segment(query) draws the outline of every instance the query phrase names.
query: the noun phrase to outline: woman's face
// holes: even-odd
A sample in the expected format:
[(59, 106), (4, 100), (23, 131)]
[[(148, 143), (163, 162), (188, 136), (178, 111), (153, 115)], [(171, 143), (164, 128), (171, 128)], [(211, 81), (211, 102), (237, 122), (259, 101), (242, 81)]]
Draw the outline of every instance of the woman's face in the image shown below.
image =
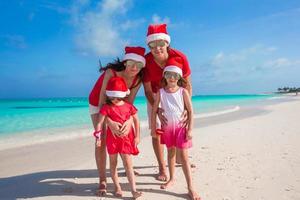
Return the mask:
[(125, 64), (126, 68), (125, 69), (125, 73), (132, 77), (136, 76), (141, 70), (143, 67), (144, 66), (142, 62), (140, 62), (132, 60), (126, 60)]
[(168, 55), (167, 49), (168, 45), (168, 43), (166, 41), (162, 40), (157, 40), (150, 42), (148, 45), (150, 49), (152, 54), (156, 59), (164, 61), (167, 57), (166, 55)]

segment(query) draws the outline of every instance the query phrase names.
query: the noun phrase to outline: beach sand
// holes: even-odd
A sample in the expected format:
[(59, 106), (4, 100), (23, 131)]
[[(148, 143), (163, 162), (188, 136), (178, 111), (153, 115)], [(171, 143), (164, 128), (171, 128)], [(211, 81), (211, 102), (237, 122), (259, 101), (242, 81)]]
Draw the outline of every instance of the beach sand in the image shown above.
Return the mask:
[[(196, 120), (193, 132), (193, 147), (190, 151), (191, 160), (197, 167), (192, 170), (193, 180), (196, 188), (203, 200), (300, 200), (300, 101), (299, 97), (291, 97), (291, 101), (274, 104), (249, 107), (242, 107), (239, 111), (219, 116)], [(112, 181), (108, 177), (108, 187), (109, 193), (104, 197), (99, 198), (94, 194), (98, 184), (97, 172), (94, 157), (94, 142), (92, 136), (73, 139), (63, 140), (4, 150), (0, 150), (0, 199), (23, 199), (27, 198), (42, 199), (115, 199), (112, 193)], [(148, 136), (143, 138), (139, 147), (141, 153), (133, 159), (135, 168), (141, 175), (137, 177), (137, 188), (143, 190), (143, 199), (188, 199), (185, 179), (180, 167), (176, 167), (176, 173), (177, 181), (174, 186), (166, 190), (160, 190), (160, 182), (155, 179), (155, 175), (158, 171), (151, 145), (151, 138)], [(120, 158), (119, 160), (120, 178), (124, 192), (124, 199), (130, 199), (131, 196)]]

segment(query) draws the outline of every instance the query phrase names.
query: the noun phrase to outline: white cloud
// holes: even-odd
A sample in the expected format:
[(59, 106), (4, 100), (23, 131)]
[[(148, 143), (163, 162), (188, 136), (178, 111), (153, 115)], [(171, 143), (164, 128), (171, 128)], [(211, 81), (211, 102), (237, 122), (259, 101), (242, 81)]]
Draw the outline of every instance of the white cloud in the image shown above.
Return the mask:
[(300, 60), (292, 60), (285, 58), (276, 58), (278, 59), (270, 60), (266, 61), (263, 65), (264, 67), (269, 68), (275, 69), (278, 68), (282, 68), (296, 66), (300, 66)]
[(86, 1), (81, 0), (74, 3), (71, 9), (72, 17), (72, 24), (76, 29), (75, 42), (81, 54), (95, 54), (101, 56), (116, 56), (123, 49), (124, 45), (128, 43), (128, 40), (122, 36), (125, 32), (132, 28), (139, 26), (143, 22), (143, 19), (130, 20), (126, 18), (126, 13), (131, 4), (131, 0), (108, 0), (100, 1), (96, 4), (95, 8), (92, 9), (89, 1), (85, 0)]
[(159, 15), (155, 14), (152, 16), (152, 23), (154, 24), (158, 24), (165, 23), (169, 25), (170, 23), (170, 18), (168, 17), (161, 18)]

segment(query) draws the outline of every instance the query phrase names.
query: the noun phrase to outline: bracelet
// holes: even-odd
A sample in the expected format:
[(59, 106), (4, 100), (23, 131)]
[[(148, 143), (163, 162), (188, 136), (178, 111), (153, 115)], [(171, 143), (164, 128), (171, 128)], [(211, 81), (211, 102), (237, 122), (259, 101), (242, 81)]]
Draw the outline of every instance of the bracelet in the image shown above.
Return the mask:
[(102, 130), (98, 130), (100, 131), (94, 131), (93, 134), (96, 139), (100, 139), (102, 132)]

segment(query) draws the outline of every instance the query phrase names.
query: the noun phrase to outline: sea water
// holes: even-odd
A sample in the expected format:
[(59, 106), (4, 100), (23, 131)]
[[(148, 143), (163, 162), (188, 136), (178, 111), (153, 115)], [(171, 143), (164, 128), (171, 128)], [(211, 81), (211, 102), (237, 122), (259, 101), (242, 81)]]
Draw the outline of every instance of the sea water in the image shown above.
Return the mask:
[[(57, 128), (86, 127), (92, 127), (89, 111), (87, 98), (49, 98), (47, 99), (12, 99), (0, 100), (0, 138), (9, 135), (26, 133), (34, 131), (39, 131), (46, 132), (49, 130)], [(216, 113), (237, 108), (237, 107), (245, 104), (249, 104), (273, 97), (273, 95), (213, 95), (208, 96), (193, 96), (192, 100), (195, 116), (207, 113)], [(140, 120), (145, 123), (147, 120), (146, 97), (137, 97), (134, 104), (137, 107)]]

